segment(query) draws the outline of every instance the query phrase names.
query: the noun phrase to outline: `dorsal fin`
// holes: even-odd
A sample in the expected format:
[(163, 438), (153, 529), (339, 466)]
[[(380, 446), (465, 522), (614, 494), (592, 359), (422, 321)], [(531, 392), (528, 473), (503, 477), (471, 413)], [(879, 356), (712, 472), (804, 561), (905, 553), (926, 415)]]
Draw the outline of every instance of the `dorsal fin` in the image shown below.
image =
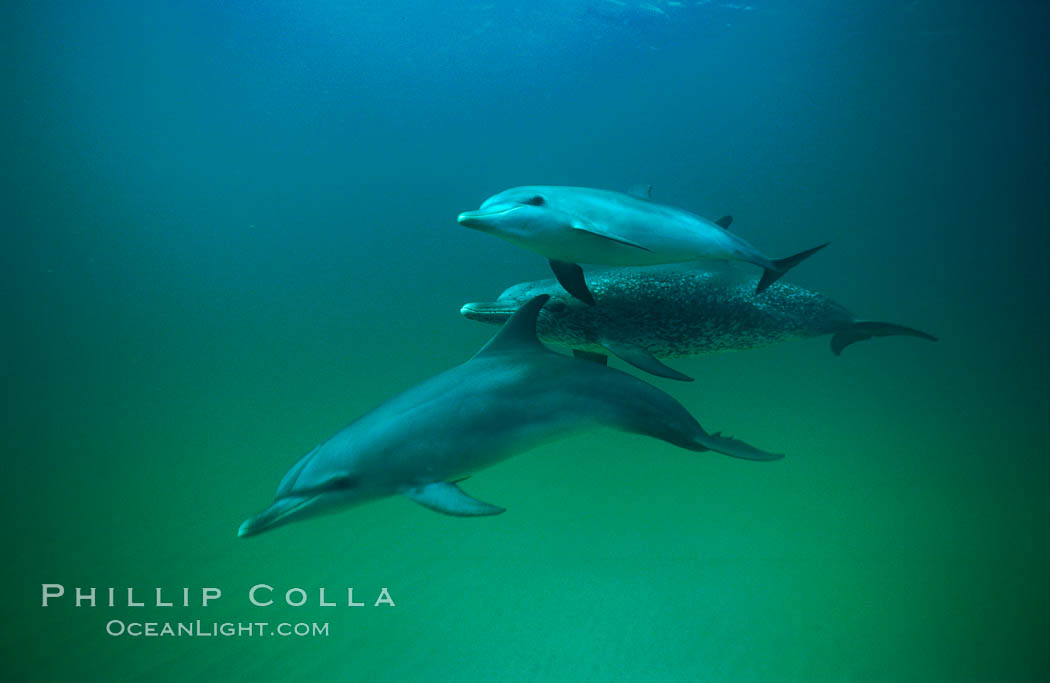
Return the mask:
[(733, 217), (731, 215), (727, 215), (722, 217), (715, 221), (714, 220), (715, 224), (724, 229), (728, 230), (733, 221)]
[(648, 184), (636, 184), (628, 188), (628, 194), (641, 199), (650, 200), (652, 199), (652, 186)]
[(536, 331), (536, 322), (540, 309), (551, 296), (544, 294), (535, 297), (520, 307), (503, 326), (497, 334), (475, 354), (474, 358), (484, 355), (514, 351), (537, 350), (544, 348), (537, 338)]

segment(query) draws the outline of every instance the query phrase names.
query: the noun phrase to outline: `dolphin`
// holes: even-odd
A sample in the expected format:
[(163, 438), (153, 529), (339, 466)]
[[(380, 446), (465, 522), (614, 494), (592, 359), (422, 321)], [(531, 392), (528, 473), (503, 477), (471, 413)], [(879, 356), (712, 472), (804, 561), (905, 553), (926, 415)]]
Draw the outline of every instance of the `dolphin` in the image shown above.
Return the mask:
[(524, 303), (473, 358), (408, 390), (367, 413), (301, 458), (282, 478), (272, 505), (240, 525), (238, 536), (251, 536), (283, 524), (399, 493), (434, 511), (457, 516), (495, 515), (505, 509), (470, 497), (456, 485), (468, 475), (534, 446), (598, 425), (648, 435), (693, 451), (714, 451), (749, 460), (773, 460), (783, 456), (765, 452), (733, 438), (707, 433), (680, 403), (664, 392), (628, 374), (551, 351), (539, 342), (535, 329), (538, 313), (549, 297), (542, 294)]
[(587, 285), (600, 305), (587, 306), (564, 294), (554, 279), (520, 283), (505, 290), (494, 303), (466, 303), (460, 313), (467, 318), (488, 323), (502, 323), (524, 302), (541, 293), (552, 297), (539, 316), (538, 333), (543, 341), (571, 347), (577, 355), (604, 363), (610, 353), (645, 371), (666, 378), (687, 381), (691, 378), (665, 365), (658, 358), (671, 358), (750, 348), (831, 334), (831, 351), (838, 356), (848, 345), (874, 337), (902, 335), (937, 341), (931, 334), (897, 324), (860, 320), (840, 304), (820, 294), (794, 285), (776, 282), (761, 297), (754, 293), (754, 278), (748, 278), (729, 265), (705, 269), (697, 264), (611, 269), (588, 274)]
[(622, 266), (654, 265), (706, 259), (745, 261), (765, 269), (756, 289), (759, 294), (793, 267), (824, 247), (827, 243), (779, 260), (770, 259), (745, 240), (727, 230), (732, 219), (728, 216), (714, 222), (685, 210), (652, 202), (650, 186), (636, 186), (627, 194), (608, 190), (559, 186), (523, 186), (509, 189), (487, 198), (478, 210), (459, 213), (458, 222), (463, 226), (496, 235), (516, 245), (547, 257), (555, 275), (567, 292), (592, 306), (596, 302), (587, 287), (580, 263)]

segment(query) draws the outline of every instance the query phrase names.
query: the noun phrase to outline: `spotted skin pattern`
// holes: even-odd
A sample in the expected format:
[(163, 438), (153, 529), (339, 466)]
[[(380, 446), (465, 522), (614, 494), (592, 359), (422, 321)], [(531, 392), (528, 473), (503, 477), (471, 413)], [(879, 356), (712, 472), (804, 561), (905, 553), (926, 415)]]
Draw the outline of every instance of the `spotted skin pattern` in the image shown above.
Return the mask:
[(538, 320), (537, 332), (544, 341), (596, 353), (606, 352), (598, 343), (599, 338), (642, 347), (658, 358), (672, 358), (755, 348), (783, 342), (830, 334), (851, 326), (856, 319), (848, 310), (825, 296), (788, 283), (776, 282), (761, 294), (755, 294), (755, 279), (721, 271), (679, 266), (659, 266), (615, 269), (588, 274), (587, 283), (598, 304), (590, 307), (565, 293), (554, 279), (513, 285), (500, 296), (499, 304), (508, 304), (506, 314), (473, 315), (464, 308), (465, 317), (499, 324), (509, 316), (510, 309), (541, 293), (551, 295)]

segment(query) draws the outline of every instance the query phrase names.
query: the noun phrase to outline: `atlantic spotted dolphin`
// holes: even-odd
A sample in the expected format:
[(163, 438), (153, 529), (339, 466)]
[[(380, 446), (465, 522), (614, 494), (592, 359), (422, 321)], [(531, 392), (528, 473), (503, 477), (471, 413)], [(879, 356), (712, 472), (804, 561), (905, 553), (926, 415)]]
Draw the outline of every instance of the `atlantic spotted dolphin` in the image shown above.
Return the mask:
[(563, 294), (555, 280), (520, 283), (505, 290), (494, 303), (466, 303), (460, 313), (471, 320), (501, 324), (524, 302), (541, 293), (553, 297), (539, 315), (538, 332), (542, 340), (569, 347), (592, 359), (603, 363), (610, 353), (641, 369), (659, 376), (687, 381), (691, 378), (656, 360), (756, 347), (830, 334), (832, 352), (837, 355), (848, 345), (874, 337), (905, 335), (937, 341), (926, 332), (890, 323), (858, 320), (851, 312), (828, 297), (792, 284), (776, 283), (760, 296), (754, 293), (754, 281), (729, 265), (709, 269), (693, 264), (664, 266), (613, 269), (591, 273), (586, 282), (600, 305), (591, 307)]
[(461, 213), (457, 221), (466, 227), (490, 233), (548, 258), (553, 272), (566, 291), (588, 304), (594, 304), (594, 298), (587, 288), (580, 263), (622, 266), (654, 265), (706, 259), (743, 261), (760, 266), (764, 271), (755, 291), (762, 292), (790, 269), (826, 245), (821, 245), (780, 260), (771, 260), (742, 238), (727, 230), (730, 217), (714, 222), (685, 210), (656, 203), (648, 199), (649, 189), (633, 188), (630, 194), (590, 188), (555, 186), (523, 186), (509, 189), (487, 198), (478, 210)]
[(520, 452), (589, 427), (601, 425), (654, 437), (693, 451), (714, 451), (749, 460), (772, 460), (783, 456), (762, 451), (741, 441), (705, 431), (680, 403), (664, 392), (626, 373), (550, 351), (536, 339), (536, 317), (549, 296), (541, 295), (524, 302), (498, 332), (473, 358), (381, 404), (308, 453), (283, 476), (272, 505), (240, 526), (239, 536), (250, 536), (286, 523), (399, 493), (437, 512), (460, 516), (494, 515), (505, 509), (471, 498), (456, 485), (462, 478)]

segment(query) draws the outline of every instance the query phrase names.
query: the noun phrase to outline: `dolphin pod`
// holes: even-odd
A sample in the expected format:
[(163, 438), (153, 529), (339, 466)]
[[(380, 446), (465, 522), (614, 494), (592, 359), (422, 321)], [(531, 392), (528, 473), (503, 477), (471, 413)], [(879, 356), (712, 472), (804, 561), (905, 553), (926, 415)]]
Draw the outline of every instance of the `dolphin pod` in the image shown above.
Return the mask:
[(787, 341), (831, 334), (831, 351), (838, 356), (848, 345), (875, 337), (907, 335), (935, 341), (936, 337), (915, 329), (891, 323), (858, 320), (850, 311), (827, 297), (792, 284), (777, 282), (761, 295), (754, 293), (754, 281), (728, 265), (704, 269), (696, 264), (611, 269), (589, 274), (586, 282), (598, 305), (588, 306), (565, 294), (554, 279), (520, 283), (507, 289), (494, 302), (465, 304), (460, 313), (469, 319), (500, 325), (524, 302), (537, 295), (548, 294), (552, 299), (541, 311), (537, 330), (542, 341), (572, 348), (577, 355), (604, 363), (610, 353), (649, 373), (671, 379), (691, 381), (689, 377), (665, 365), (659, 359), (754, 348)]
[[(553, 280), (515, 284), (492, 303), (464, 305), (463, 316), (503, 326), (474, 357), (386, 401), (307, 453), (282, 477), (271, 505), (241, 524), (237, 535), (247, 538), (286, 524), (380, 498), (401, 495), (432, 510), (454, 516), (484, 516), (504, 513), (504, 508), (471, 497), (457, 485), (469, 476), (516, 454), (568, 435), (601, 426), (649, 436), (695, 452), (712, 451), (747, 460), (773, 460), (783, 457), (718, 433), (708, 433), (676, 399), (641, 379), (606, 366), (609, 352), (652, 374), (678, 380), (691, 380), (657, 359), (759, 345), (830, 333), (835, 354), (850, 344), (876, 336), (907, 335), (936, 340), (925, 332), (889, 323), (861, 321), (829, 298), (776, 280), (826, 244), (774, 261), (728, 230), (731, 216), (711, 221), (683, 210), (651, 202), (647, 185), (628, 194), (577, 187), (529, 186), (506, 190), (487, 199), (478, 211), (461, 212), (457, 221), (546, 256), (566, 297)], [(734, 278), (674, 264), (705, 259), (748, 262), (764, 269), (760, 279)], [(585, 277), (579, 263), (625, 266)], [(540, 338), (572, 347), (573, 357), (556, 353), (541, 344)]]
[(590, 188), (554, 186), (524, 186), (509, 189), (487, 198), (478, 210), (463, 212), (457, 218), (461, 225), (500, 237), (518, 246), (545, 256), (558, 280), (570, 294), (591, 305), (596, 303), (586, 284), (580, 263), (621, 266), (654, 265), (706, 259), (744, 261), (764, 268), (755, 292), (762, 292), (789, 270), (828, 244), (823, 244), (786, 258), (772, 260), (743, 239), (727, 230), (729, 218), (714, 222), (685, 210), (652, 202), (648, 186), (635, 187), (630, 194)]
[(773, 460), (783, 456), (758, 449), (736, 439), (706, 432), (682, 405), (668, 394), (626, 373), (550, 351), (536, 337), (536, 317), (549, 296), (541, 294), (524, 303), (485, 346), (468, 361), (434, 377), (381, 404), (308, 453), (282, 478), (272, 505), (240, 525), (239, 536), (251, 536), (294, 521), (342, 509), (354, 504), (399, 494), (437, 512), (458, 516), (498, 515), (504, 508), (474, 499), (456, 485), (466, 476), (530, 448), (598, 425), (650, 436), (692, 451), (713, 451), (748, 460)]

